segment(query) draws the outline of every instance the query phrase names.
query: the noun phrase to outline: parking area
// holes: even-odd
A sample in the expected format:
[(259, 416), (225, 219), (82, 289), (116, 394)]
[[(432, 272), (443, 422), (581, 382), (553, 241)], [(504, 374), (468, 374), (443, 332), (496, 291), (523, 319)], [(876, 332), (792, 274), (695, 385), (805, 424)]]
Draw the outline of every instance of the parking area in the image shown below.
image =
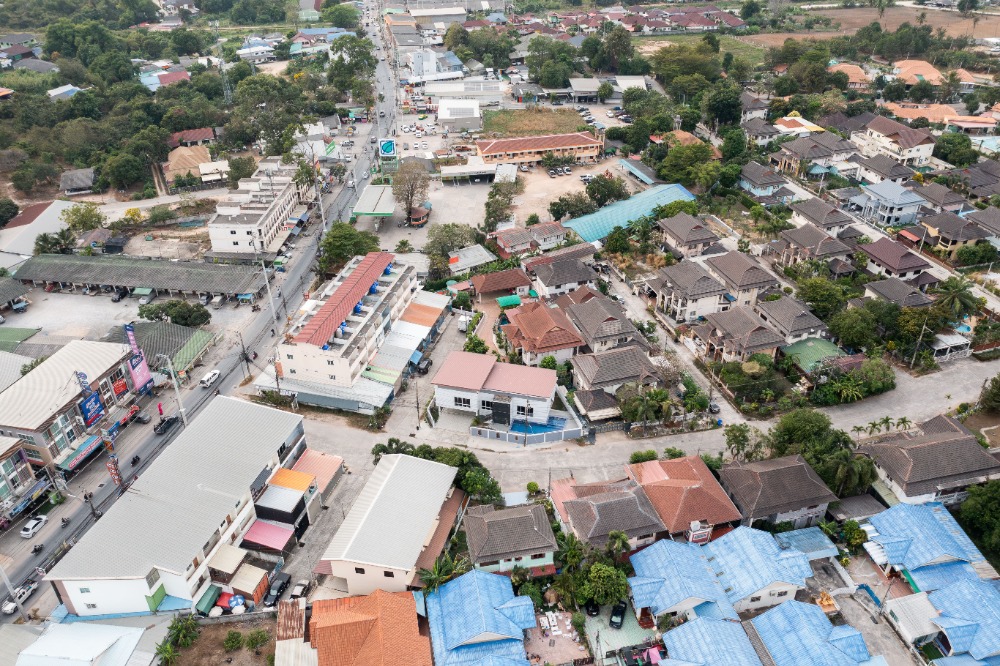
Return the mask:
[[(648, 645), (655, 639), (656, 631), (643, 629), (639, 624), (631, 604), (629, 602), (624, 614), (624, 621), (621, 628), (612, 628), (609, 623), (612, 606), (602, 606), (597, 617), (586, 616), (586, 630), (597, 664), (605, 663), (602, 658), (623, 648), (633, 646)], [(606, 663), (616, 663), (610, 660)]]
[(526, 173), (519, 173), (525, 184), (525, 191), (515, 198), (514, 211), (517, 219), (522, 222), (532, 214), (537, 214), (542, 222), (552, 221), (547, 207), (551, 201), (563, 195), (585, 192), (586, 184), (580, 177), (584, 175), (594, 176), (608, 173), (613, 176), (624, 178), (633, 194), (645, 187), (633, 178), (626, 175), (616, 160), (606, 159), (600, 162), (583, 166), (573, 166), (569, 175), (550, 176), (547, 169), (540, 166), (532, 168)]

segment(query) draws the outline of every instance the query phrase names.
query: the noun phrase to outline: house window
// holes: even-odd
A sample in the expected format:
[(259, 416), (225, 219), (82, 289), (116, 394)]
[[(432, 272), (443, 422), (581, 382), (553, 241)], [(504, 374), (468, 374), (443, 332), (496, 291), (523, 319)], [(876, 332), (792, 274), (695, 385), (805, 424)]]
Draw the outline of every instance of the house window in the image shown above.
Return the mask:
[(94, 604), (86, 603), (85, 605), (87, 609), (96, 609), (98, 605)]
[(232, 235), (236, 235), (237, 231), (235, 230), (231, 230), (230, 233)]
[(79, 588), (81, 594), (88, 594), (91, 592), (90, 588)]
[(233, 246), (237, 246), (239, 245), (239, 241), (233, 241)]
[(539, 553), (541, 554), (535, 554), (531, 555), (531, 560), (536, 560), (545, 558), (545, 554), (543, 553)]
[(462, 408), (471, 408), (471, 401), (469, 398), (459, 397), (454, 397), (454, 406)]
[(355, 567), (355, 569), (354, 570), (356, 574), (364, 575), (365, 573), (365, 569), (360, 567)]
[(146, 575), (146, 581), (149, 588), (151, 588), (160, 580), (160, 575), (158, 569), (154, 568)]
[(331, 366), (335, 364), (335, 361), (333, 360), (328, 359), (327, 362), (327, 364)]
[(522, 416), (534, 416), (534, 411), (533, 407), (529, 405), (527, 406), (522, 405), (518, 405), (516, 409), (517, 415)]
[(394, 572), (390, 571), (384, 571), (383, 573), (384, 577), (389, 578), (394, 578)]
[(480, 563), (480, 566), (485, 567), (494, 566), (499, 565), (500, 561), (488, 561)]
[(778, 597), (782, 597), (787, 596), (788, 592), (787, 590), (785, 590), (777, 592), (776, 596)]
[(762, 599), (761, 598), (760, 596), (753, 596), (750, 598), (750, 602), (753, 603), (758, 602)]
[(493, 405), (492, 401), (486, 400), (482, 400), (481, 403), (481, 408), (484, 410), (492, 411), (493, 407)]

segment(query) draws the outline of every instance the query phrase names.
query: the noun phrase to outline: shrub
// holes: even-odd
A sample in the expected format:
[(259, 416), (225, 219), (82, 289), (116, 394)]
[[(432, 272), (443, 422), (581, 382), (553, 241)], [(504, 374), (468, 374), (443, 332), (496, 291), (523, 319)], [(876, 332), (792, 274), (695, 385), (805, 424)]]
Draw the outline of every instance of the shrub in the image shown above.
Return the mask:
[(263, 629), (259, 629), (252, 631), (246, 636), (245, 643), (247, 650), (255, 650), (267, 643), (269, 639), (269, 635), (267, 631)]
[(531, 581), (523, 583), (519, 588), (518, 591), (518, 595), (530, 597), (536, 609), (542, 608), (543, 600), (543, 596), (540, 588), (537, 583)]
[(574, 628), (580, 636), (585, 635), (585, 616), (580, 612), (574, 612), (571, 618), (571, 623)]
[(657, 460), (658, 456), (655, 450), (650, 449), (650, 450), (637, 451), (632, 453), (629, 459), (629, 464), (635, 464)]
[(223, 646), (226, 652), (232, 652), (241, 649), (244, 644), (244, 638), (241, 632), (233, 630), (227, 633)]
[(538, 484), (533, 481), (532, 482), (528, 482), (527, 487), (527, 492), (532, 495), (538, 493), (540, 489)]
[(684, 451), (674, 447), (666, 447), (663, 452), (664, 458), (670, 460), (679, 458), (684, 457), (687, 455)]

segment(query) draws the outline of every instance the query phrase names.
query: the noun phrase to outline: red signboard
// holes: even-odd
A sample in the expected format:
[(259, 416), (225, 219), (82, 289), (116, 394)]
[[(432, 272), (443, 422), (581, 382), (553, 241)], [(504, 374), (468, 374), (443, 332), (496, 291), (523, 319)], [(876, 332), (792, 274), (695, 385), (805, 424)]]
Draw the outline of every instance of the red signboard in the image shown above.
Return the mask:
[(116, 457), (111, 457), (106, 463), (107, 468), (112, 479), (116, 486), (121, 486), (122, 482), (118, 466)]
[(113, 384), (113, 389), (115, 396), (120, 396), (128, 391), (127, 382), (123, 379), (118, 379)]

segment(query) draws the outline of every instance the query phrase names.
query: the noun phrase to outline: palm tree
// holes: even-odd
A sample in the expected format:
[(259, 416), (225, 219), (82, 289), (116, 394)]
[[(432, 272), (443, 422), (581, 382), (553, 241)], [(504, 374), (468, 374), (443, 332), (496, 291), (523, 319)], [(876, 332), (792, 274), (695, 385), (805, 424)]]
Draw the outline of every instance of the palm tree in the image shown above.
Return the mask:
[(57, 243), (53, 234), (47, 233), (43, 233), (36, 236), (34, 246), (34, 255), (51, 254), (58, 254)]
[(865, 427), (860, 425), (856, 425), (852, 427), (852, 432), (856, 435), (856, 439), (860, 440), (860, 435), (866, 431)]
[(927, 16), (927, 11), (922, 11), (918, 13), (916, 18), (918, 25), (921, 26), (926, 22)]
[(561, 562), (565, 571), (570, 572), (574, 572), (578, 570), (586, 558), (585, 545), (574, 534), (567, 532), (560, 532), (557, 538), (559, 545), (559, 549), (556, 554), (557, 559)]
[(880, 421), (881, 426), (886, 432), (890, 431), (893, 425), (894, 421), (891, 416), (884, 416)]
[(614, 530), (608, 534), (607, 550), (612, 559), (617, 561), (622, 554), (629, 551), (631, 547), (629, 541), (628, 535), (624, 531)]
[(859, 380), (855, 379), (852, 375), (844, 374), (834, 381), (833, 386), (838, 395), (840, 402), (843, 403), (853, 402), (862, 399), (864, 395), (862, 386)]
[(58, 254), (70, 254), (76, 246), (76, 237), (72, 230), (68, 228), (64, 228), (57, 232), (54, 237), (57, 247)]
[(644, 428), (646, 423), (655, 419), (659, 406), (656, 400), (655, 401), (648, 390), (641, 395), (636, 397), (634, 402), (635, 418), (642, 423)]
[(895, 424), (897, 430), (904, 430), (909, 428), (912, 424), (910, 419), (904, 416), (897, 418)]
[(526, 568), (516, 564), (510, 571), (510, 576), (511, 582), (515, 589), (521, 587), (519, 586), (531, 579), (531, 572)]
[(424, 585), (424, 594), (430, 594), (449, 581), (466, 573), (471, 569), (469, 560), (463, 557), (454, 559), (445, 552), (436, 560), (430, 569), (420, 569), (417, 573)]
[(938, 295), (937, 303), (945, 306), (955, 317), (959, 317), (977, 312), (980, 307), (979, 299), (972, 293), (972, 283), (965, 277), (952, 276), (941, 282), (933, 292)]
[(373, 447), (371, 451), (374, 460), (374, 464), (378, 464), (383, 455), (400, 454), (406, 455), (411, 454), (414, 450), (414, 446), (397, 438), (390, 438), (386, 444), (378, 444)]
[(160, 658), (160, 663), (164, 666), (171, 666), (180, 656), (178, 651), (168, 638), (165, 638), (162, 642), (156, 645), (155, 650), (155, 655)]
[(852, 494), (863, 492), (869, 487), (876, 477), (873, 464), (866, 458), (854, 454), (846, 449), (841, 449), (832, 456), (832, 462), (837, 466), (835, 471), (834, 478), (838, 486), (837, 494), (840, 498), (846, 489), (853, 490)]
[(881, 425), (879, 421), (870, 421), (867, 426), (867, 431), (869, 435), (873, 435), (881, 431)]

